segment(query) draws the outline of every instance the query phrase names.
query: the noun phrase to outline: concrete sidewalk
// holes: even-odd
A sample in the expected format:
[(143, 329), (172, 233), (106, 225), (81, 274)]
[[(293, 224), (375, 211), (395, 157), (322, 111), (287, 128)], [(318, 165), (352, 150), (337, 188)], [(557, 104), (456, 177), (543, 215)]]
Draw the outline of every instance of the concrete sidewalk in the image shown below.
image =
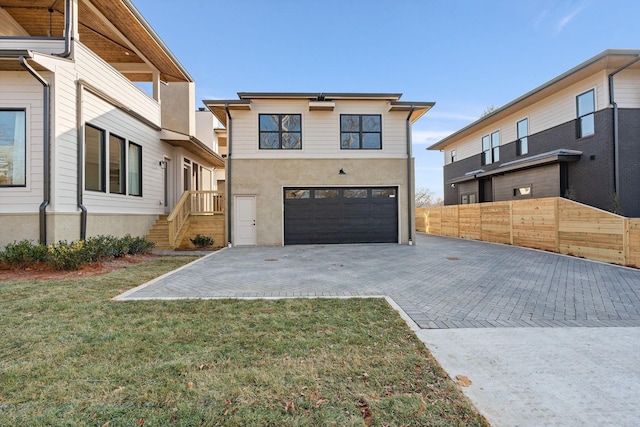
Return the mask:
[(435, 236), (419, 235), (415, 246), (379, 244), (373, 245), (298, 246), (270, 248), (231, 248), (222, 250), (119, 296), (118, 300), (192, 298), (264, 298), (385, 296), (401, 314), (451, 377), (464, 374), (474, 383), (463, 390), (493, 426), (572, 426), (595, 425), (640, 426), (640, 306), (640, 270), (621, 267), (529, 249)]

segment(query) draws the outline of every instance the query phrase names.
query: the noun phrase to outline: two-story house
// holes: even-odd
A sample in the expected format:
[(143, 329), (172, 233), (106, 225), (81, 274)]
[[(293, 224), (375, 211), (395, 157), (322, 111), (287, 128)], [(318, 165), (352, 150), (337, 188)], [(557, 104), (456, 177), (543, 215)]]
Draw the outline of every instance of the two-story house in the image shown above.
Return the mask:
[(435, 104), (428, 102), (401, 102), (399, 94), (373, 93), (239, 93), (238, 100), (208, 100), (203, 102), (227, 129), (227, 197), (228, 242), (235, 246), (380, 242), (411, 243), (414, 239), (414, 194), (411, 125)]
[[(75, 240), (99, 234), (144, 236), (159, 215), (169, 212), (185, 190), (214, 190), (225, 161), (213, 151), (213, 137), (208, 145), (197, 138), (194, 81), (129, 0), (75, 0), (43, 1), (0, 0), (0, 248), (15, 240), (28, 239), (51, 243), (61, 240)], [(212, 133), (214, 125), (210, 123), (202, 127)]]
[(627, 216), (640, 217), (640, 102), (640, 50), (607, 50), (483, 117), (431, 146), (428, 150), (441, 150), (444, 154), (444, 201), (447, 205), (469, 203), (562, 196), (603, 209), (616, 210)]

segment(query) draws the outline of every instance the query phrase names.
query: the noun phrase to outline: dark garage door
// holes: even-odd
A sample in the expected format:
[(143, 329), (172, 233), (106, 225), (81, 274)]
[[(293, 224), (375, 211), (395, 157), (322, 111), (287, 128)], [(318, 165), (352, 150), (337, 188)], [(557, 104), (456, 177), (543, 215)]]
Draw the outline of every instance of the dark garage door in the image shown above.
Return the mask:
[(396, 187), (383, 187), (361, 188), (284, 188), (284, 230), (285, 244), (369, 243), (398, 243), (398, 211)]

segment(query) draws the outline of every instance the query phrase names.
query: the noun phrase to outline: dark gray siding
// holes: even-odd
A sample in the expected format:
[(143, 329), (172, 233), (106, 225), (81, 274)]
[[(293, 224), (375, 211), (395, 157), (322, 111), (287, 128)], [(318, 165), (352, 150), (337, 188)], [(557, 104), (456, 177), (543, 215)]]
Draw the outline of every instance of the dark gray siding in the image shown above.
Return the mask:
[(622, 213), (626, 216), (640, 218), (640, 109), (619, 109), (619, 136), (620, 182), (619, 184)]
[[(585, 138), (577, 138), (576, 125), (575, 120), (529, 136), (529, 153), (523, 156), (516, 156), (516, 142), (510, 142), (502, 145), (500, 149), (500, 156), (501, 162), (488, 165), (481, 165), (481, 156), (478, 155), (444, 166), (444, 204), (454, 204), (459, 203), (454, 189), (450, 188), (447, 180), (462, 176), (467, 172), (480, 169), (488, 171), (498, 168), (500, 164), (518, 159), (559, 149), (577, 150), (584, 153), (579, 161), (567, 164), (567, 185), (572, 188), (578, 201), (603, 209), (609, 210), (612, 206), (611, 202), (614, 189), (613, 159), (614, 151), (613, 142), (612, 109), (607, 109), (596, 112), (595, 117), (595, 134)], [(530, 182), (535, 185), (541, 177), (537, 172), (532, 172)], [(637, 138), (640, 131), (636, 128), (636, 132), (631, 138)], [(542, 188), (550, 189), (549, 184), (545, 183)], [(558, 172), (558, 185), (560, 189), (560, 176)], [(478, 139), (478, 151), (482, 143)]]
[[(519, 171), (503, 175), (493, 177), (493, 187), (494, 201), (502, 201), (527, 198), (532, 198), (555, 197), (561, 196), (560, 191), (560, 164), (553, 164), (527, 170)], [(515, 188), (528, 186), (530, 184), (532, 188), (532, 194), (529, 196), (524, 196), (514, 197), (513, 191)]]

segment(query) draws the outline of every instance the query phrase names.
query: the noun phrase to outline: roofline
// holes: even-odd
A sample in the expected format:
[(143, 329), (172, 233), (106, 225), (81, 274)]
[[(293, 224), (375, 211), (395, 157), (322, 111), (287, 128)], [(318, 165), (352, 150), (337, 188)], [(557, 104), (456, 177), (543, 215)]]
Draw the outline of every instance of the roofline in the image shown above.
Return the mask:
[(552, 86), (574, 74), (610, 56), (636, 56), (640, 55), (640, 50), (632, 49), (608, 49), (578, 65), (574, 67), (562, 74), (552, 79), (497, 109), (466, 126), (427, 148), (427, 150), (439, 150), (451, 140), (486, 121), (488, 121), (497, 115), (510, 109), (526, 99)]
[(332, 93), (316, 92), (312, 93), (302, 92), (238, 92), (238, 98), (243, 99), (306, 99), (322, 101), (324, 100), (343, 99), (352, 99), (356, 100), (363, 99), (373, 99), (397, 101), (401, 98), (402, 93)]
[(154, 40), (167, 55), (174, 63), (178, 69), (182, 72), (185, 78), (190, 82), (194, 82), (194, 80), (188, 72), (183, 66), (164, 42), (133, 4), (130, 0), (121, 0), (124, 5), (129, 9), (134, 16), (142, 25)]

